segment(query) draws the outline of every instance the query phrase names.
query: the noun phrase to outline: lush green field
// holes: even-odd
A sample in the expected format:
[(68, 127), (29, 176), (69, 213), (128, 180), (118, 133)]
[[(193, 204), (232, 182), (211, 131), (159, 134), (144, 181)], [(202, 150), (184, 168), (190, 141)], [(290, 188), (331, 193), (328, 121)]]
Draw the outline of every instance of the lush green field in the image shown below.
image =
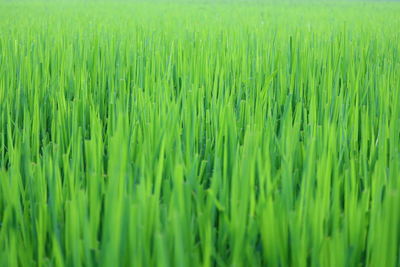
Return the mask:
[(277, 5), (258, 2), (184, 3), (35, 3), (1, 2), (0, 7), (0, 266), (281, 266), (368, 266), (387, 267), (400, 266), (400, 3), (369, 2), (283, 3)]

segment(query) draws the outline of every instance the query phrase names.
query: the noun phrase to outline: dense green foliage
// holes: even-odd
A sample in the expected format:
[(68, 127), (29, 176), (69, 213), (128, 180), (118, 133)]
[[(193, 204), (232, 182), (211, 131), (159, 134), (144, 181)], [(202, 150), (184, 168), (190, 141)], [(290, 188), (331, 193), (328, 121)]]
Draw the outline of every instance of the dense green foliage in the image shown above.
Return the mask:
[(305, 4), (219, 3), (69, 3), (4, 3), (0, 4), (0, 266), (367, 266), (399, 266), (400, 259), (400, 3), (309, 3)]

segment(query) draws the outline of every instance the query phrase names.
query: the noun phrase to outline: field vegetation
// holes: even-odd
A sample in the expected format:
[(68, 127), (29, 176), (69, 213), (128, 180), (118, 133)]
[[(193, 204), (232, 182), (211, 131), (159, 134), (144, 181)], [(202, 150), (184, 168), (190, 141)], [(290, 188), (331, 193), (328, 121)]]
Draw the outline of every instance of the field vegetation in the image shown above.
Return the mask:
[(0, 266), (283, 266), (364, 266), (389, 267), (400, 266), (400, 2), (301, 2), (271, 3), (257, 1), (215, 2), (66, 2), (0, 2)]

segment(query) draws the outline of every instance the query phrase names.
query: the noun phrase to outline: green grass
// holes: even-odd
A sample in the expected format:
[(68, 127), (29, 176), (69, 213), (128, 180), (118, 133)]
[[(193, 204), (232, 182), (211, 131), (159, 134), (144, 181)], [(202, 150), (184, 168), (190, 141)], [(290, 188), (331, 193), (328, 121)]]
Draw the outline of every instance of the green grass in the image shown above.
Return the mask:
[(277, 4), (254, 2), (187, 3), (179, 2), (129, 3), (1, 2), (0, 7), (0, 266), (318, 266), (400, 266), (400, 3), (392, 2), (283, 3)]

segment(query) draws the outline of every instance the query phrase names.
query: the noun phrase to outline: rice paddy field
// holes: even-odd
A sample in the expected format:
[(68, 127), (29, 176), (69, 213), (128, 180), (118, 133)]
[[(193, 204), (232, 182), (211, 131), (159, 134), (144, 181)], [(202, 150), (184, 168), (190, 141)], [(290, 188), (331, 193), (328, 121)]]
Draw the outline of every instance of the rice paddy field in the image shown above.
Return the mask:
[(400, 266), (400, 2), (268, 2), (239, 0), (232, 2), (11, 2), (0, 2), (0, 266), (178, 266), (366, 266), (389, 267)]

